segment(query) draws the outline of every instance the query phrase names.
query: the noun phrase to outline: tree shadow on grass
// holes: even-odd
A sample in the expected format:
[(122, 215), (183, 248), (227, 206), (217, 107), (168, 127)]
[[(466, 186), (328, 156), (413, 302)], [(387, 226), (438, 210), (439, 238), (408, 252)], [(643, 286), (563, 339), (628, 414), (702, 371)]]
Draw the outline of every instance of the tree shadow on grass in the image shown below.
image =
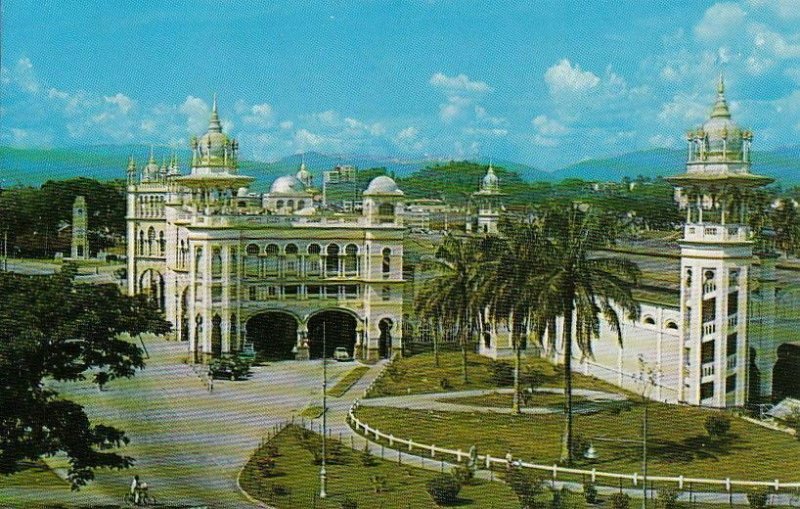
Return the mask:
[(728, 456), (736, 452), (748, 448), (739, 442), (739, 436), (735, 434), (730, 434), (722, 437), (712, 438), (706, 435), (698, 435), (686, 438), (680, 441), (660, 440), (648, 442), (648, 455), (654, 460), (659, 460), (665, 463), (688, 463), (699, 460), (707, 460), (718, 461), (723, 457)]

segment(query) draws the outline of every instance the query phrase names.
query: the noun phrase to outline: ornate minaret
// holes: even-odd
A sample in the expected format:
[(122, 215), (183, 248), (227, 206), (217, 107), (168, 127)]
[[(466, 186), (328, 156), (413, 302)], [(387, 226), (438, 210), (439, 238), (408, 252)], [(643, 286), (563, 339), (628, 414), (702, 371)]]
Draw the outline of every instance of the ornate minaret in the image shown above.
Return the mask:
[(86, 206), (86, 202), (84, 196), (77, 196), (73, 205), (72, 230), (71, 259), (89, 259), (89, 250), (87, 233), (88, 223)]
[(717, 98), (708, 121), (701, 127), (687, 133), (688, 157), (685, 173), (666, 179), (676, 186), (676, 199), (686, 212), (684, 235), (680, 242), (681, 254), (681, 337), (680, 360), (681, 366), (680, 399), (692, 404), (717, 407), (743, 406), (748, 400), (748, 371), (750, 347), (748, 325), (749, 286), (753, 246), (748, 220), (748, 198), (753, 189), (770, 183), (773, 179), (750, 173), (750, 147), (752, 132), (740, 129), (732, 120), (725, 96), (724, 81), (720, 78), (717, 89)]
[(473, 198), (477, 206), (477, 225), (478, 233), (489, 234), (497, 234), (500, 215), (502, 208), (502, 198), (504, 194), (500, 192), (499, 181), (490, 163), (486, 174), (481, 181), (481, 189), (473, 194)]

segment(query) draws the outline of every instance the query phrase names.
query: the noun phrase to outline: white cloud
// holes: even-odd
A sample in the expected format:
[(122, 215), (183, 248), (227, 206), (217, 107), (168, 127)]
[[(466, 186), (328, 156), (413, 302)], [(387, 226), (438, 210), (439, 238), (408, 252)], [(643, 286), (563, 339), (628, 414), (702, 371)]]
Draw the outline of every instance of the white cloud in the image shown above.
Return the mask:
[(29, 58), (23, 57), (16, 62), (11, 73), (11, 80), (21, 87), (25, 91), (32, 94), (38, 93), (40, 87), (38, 79), (35, 74), (32, 63)]
[(749, 4), (754, 7), (765, 8), (769, 9), (781, 18), (789, 20), (800, 18), (800, 0), (749, 0)]
[(453, 91), (475, 93), (483, 93), (488, 92), (492, 89), (488, 84), (482, 81), (472, 80), (465, 74), (459, 74), (455, 76), (448, 76), (441, 72), (437, 72), (431, 76), (429, 82), (432, 86), (449, 91)]
[(574, 65), (566, 58), (560, 61), (556, 64), (547, 69), (544, 75), (544, 79), (549, 89), (551, 94), (556, 95), (563, 93), (578, 93), (587, 91), (597, 86), (600, 82), (600, 78), (590, 71), (583, 71), (578, 65)]
[(463, 115), (464, 111), (470, 106), (471, 106), (473, 101), (471, 99), (457, 95), (452, 95), (447, 98), (447, 102), (439, 104), (439, 116), (441, 120), (448, 123)]
[(675, 146), (676, 141), (674, 136), (670, 136), (662, 134), (656, 134), (651, 136), (648, 140), (649, 144), (654, 147), (671, 148)]
[(770, 29), (767, 25), (760, 23), (753, 23), (748, 26), (748, 31), (751, 35), (753, 39), (753, 43), (756, 48), (767, 52), (777, 58), (782, 59), (789, 59), (800, 58), (800, 43), (794, 42), (790, 42), (781, 34)]
[(210, 114), (210, 107), (203, 99), (189, 95), (177, 110), (187, 116), (187, 127), (188, 131), (194, 134), (198, 134), (204, 131), (207, 127)]
[(540, 114), (534, 118), (531, 122), (536, 128), (539, 134), (546, 136), (561, 136), (567, 133), (568, 129), (562, 124), (556, 120), (550, 118), (543, 114)]
[(135, 103), (132, 99), (122, 93), (118, 92), (115, 96), (105, 96), (104, 99), (107, 103), (113, 104), (117, 106), (122, 114), (127, 114), (131, 110)]
[(280, 121), (279, 127), (284, 130), (289, 130), (293, 129), (294, 126), (294, 122), (290, 120), (285, 120), (281, 122)]
[(700, 40), (711, 41), (718, 40), (726, 37), (732, 33), (741, 30), (742, 24), (747, 14), (737, 3), (721, 2), (713, 5), (706, 10), (703, 17), (694, 29), (695, 34)]
[(663, 103), (658, 114), (658, 119), (662, 121), (674, 124), (680, 124), (682, 128), (687, 128), (705, 119), (709, 112), (710, 100), (701, 99), (698, 94), (676, 94), (670, 101)]
[(312, 115), (312, 119), (324, 125), (329, 126), (334, 126), (339, 124), (339, 114), (334, 110), (330, 109), (325, 111), (317, 113)]
[(463, 133), (469, 136), (494, 137), (504, 137), (508, 135), (508, 130), (503, 128), (491, 128), (471, 127), (467, 127), (462, 130)]
[(298, 130), (294, 135), (294, 143), (303, 151), (319, 147), (324, 142), (324, 138), (321, 136), (313, 133), (308, 130), (303, 128)]
[(274, 112), (272, 107), (268, 102), (254, 105), (247, 110), (247, 114), (242, 117), (243, 122), (246, 124), (264, 128), (268, 128), (274, 126)]
[(419, 130), (412, 126), (403, 129), (397, 133), (396, 138), (398, 140), (411, 140), (415, 138), (419, 134)]
[(553, 138), (543, 136), (536, 134), (531, 138), (532, 144), (545, 147), (554, 147), (558, 145), (559, 141)]

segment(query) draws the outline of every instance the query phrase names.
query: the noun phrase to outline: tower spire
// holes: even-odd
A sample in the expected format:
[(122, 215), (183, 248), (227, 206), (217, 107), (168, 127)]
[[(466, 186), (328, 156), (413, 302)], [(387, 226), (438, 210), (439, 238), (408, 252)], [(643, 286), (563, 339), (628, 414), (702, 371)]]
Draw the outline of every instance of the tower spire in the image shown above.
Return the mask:
[(208, 132), (221, 132), (222, 130), (221, 125), (218, 114), (217, 99), (217, 95), (215, 92), (213, 96), (212, 108), (209, 125)]

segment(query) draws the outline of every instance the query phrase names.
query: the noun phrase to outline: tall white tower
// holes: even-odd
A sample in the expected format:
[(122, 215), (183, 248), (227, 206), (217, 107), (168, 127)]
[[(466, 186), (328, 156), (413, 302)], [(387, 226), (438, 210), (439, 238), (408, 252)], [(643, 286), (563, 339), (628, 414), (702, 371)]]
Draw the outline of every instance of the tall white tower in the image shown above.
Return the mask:
[(717, 98), (708, 121), (701, 127), (687, 133), (688, 153), (686, 173), (666, 179), (676, 186), (676, 198), (687, 215), (681, 242), (681, 371), (680, 399), (692, 404), (716, 407), (742, 406), (748, 401), (748, 371), (749, 359), (748, 322), (749, 286), (753, 246), (748, 225), (748, 199), (754, 189), (772, 182), (771, 178), (750, 173), (750, 146), (753, 133), (739, 128), (732, 120), (725, 96), (724, 83), (721, 77), (717, 87)]
[(501, 209), (502, 211), (502, 198), (504, 194), (500, 192), (499, 181), (490, 163), (486, 174), (481, 181), (481, 186), (479, 191), (473, 193), (473, 199), (476, 203), (477, 207), (477, 233), (490, 234), (497, 235)]
[(81, 196), (77, 196), (73, 204), (71, 256), (72, 259), (89, 259), (88, 234), (87, 236), (88, 220), (85, 197)]

